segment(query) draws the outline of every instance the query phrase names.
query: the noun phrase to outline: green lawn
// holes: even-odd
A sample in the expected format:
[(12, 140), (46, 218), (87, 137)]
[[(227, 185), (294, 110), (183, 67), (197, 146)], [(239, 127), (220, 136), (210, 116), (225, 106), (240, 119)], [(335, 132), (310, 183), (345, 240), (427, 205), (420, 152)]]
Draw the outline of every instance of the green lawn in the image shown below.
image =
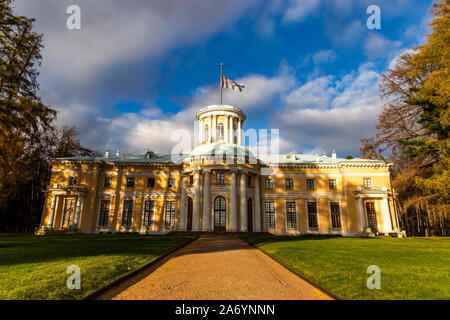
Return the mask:
[[(408, 238), (404, 239), (390, 238), (366, 238), (316, 237), (308, 236), (298, 237), (276, 236), (244, 236), (245, 240), (324, 288), (345, 299), (450, 299), (450, 239), (440, 238)], [(368, 289), (366, 284), (368, 276), (367, 267), (371, 265), (378, 265), (381, 270), (381, 289)]]
[[(123, 234), (82, 235), (53, 235), (45, 236), (0, 234), (0, 299), (80, 299), (92, 293), (118, 278), (152, 261), (163, 254), (186, 243), (195, 237), (189, 236), (180, 236), (170, 235), (158, 236)], [(81, 290), (71, 290), (67, 288), (66, 281), (69, 276), (66, 272), (69, 265), (78, 265), (81, 269)]]

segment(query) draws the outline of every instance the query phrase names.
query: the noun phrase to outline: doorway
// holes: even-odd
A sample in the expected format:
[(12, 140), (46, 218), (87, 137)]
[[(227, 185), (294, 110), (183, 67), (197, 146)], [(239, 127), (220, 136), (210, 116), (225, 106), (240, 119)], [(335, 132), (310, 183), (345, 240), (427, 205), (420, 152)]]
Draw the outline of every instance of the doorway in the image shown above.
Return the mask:
[(250, 198), (248, 199), (247, 208), (247, 218), (248, 228), (248, 232), (253, 232), (253, 206), (252, 199)]
[(193, 202), (192, 198), (188, 197), (188, 202), (187, 219), (187, 231), (192, 231), (192, 226), (193, 208)]
[(214, 231), (217, 232), (225, 231), (226, 229), (226, 201), (224, 197), (220, 196), (219, 196), (215, 198), (214, 203)]

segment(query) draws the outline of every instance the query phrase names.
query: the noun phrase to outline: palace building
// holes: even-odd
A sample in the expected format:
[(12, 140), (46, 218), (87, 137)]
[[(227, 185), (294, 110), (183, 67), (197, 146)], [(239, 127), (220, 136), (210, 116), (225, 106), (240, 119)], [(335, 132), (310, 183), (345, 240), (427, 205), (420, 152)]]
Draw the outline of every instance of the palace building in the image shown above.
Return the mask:
[(324, 155), (283, 154), (256, 156), (243, 146), (243, 130), (246, 117), (241, 109), (227, 105), (213, 105), (200, 110), (196, 116), (200, 126), (200, 144), (188, 154), (156, 154), (150, 151), (139, 154), (126, 154), (106, 152), (104, 157), (81, 157), (50, 159), (52, 172), (39, 233), (60, 232), (78, 232), (87, 233), (110, 232), (166, 233), (174, 231), (213, 232), (267, 232), (275, 234), (332, 234), (350, 236), (397, 233), (398, 219), (395, 209), (389, 171), (390, 164), (382, 161), (356, 158), (351, 160), (338, 158), (334, 152), (331, 156)]

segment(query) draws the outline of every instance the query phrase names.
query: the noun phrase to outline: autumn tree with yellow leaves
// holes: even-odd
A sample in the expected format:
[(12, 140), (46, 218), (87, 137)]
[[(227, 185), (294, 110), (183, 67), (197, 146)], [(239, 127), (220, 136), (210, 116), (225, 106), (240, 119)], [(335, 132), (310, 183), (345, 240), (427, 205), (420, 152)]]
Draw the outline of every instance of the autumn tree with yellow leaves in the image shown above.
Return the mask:
[(450, 0), (442, 0), (432, 5), (433, 19), (430, 24), (430, 33), (425, 44), (417, 47), (399, 57), (394, 68), (390, 69), (381, 79), (381, 97), (388, 101), (379, 119), (376, 136), (363, 140), (362, 154), (370, 158), (380, 158), (394, 162), (393, 175), (393, 184), (398, 195), (397, 202), (403, 226), (410, 235), (450, 235), (450, 144), (449, 140), (450, 128)]

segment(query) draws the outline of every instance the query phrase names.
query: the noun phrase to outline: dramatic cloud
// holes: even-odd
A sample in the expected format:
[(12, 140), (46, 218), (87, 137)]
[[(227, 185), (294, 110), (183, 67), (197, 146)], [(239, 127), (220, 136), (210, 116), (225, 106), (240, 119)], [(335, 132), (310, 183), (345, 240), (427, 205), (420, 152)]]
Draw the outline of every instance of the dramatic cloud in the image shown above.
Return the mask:
[(330, 76), (317, 78), (306, 83), (285, 96), (286, 107), (273, 122), (273, 126), (281, 127), (280, 134), (285, 149), (282, 151), (301, 150), (305, 152), (318, 151), (325, 151), (330, 152), (334, 149), (344, 155), (358, 153), (361, 138), (370, 135), (374, 132), (377, 117), (383, 105), (378, 96), (378, 87), (379, 75), (369, 63), (361, 66), (357, 72), (346, 75), (339, 79), (335, 79)]

